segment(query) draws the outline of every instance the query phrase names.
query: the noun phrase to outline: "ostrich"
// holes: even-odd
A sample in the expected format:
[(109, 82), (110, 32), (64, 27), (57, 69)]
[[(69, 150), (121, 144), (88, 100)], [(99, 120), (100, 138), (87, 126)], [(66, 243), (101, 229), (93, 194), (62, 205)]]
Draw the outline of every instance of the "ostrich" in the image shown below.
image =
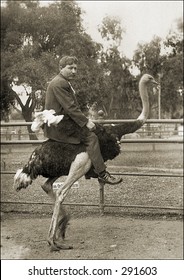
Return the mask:
[[(21, 169), (17, 170), (14, 179), (14, 187), (17, 192), (22, 188), (26, 188), (40, 175), (47, 178), (47, 179), (42, 188), (54, 201), (54, 207), (48, 237), (48, 242), (52, 251), (57, 251), (63, 249), (71, 249), (71, 246), (64, 243), (65, 232), (69, 220), (69, 216), (65, 211), (62, 204), (71, 187), (77, 180), (83, 176), (87, 179), (93, 178), (97, 178), (84, 144), (68, 144), (54, 141), (49, 139), (44, 142), (34, 150), (29, 159), (27, 164)], [(139, 85), (139, 90), (142, 102), (142, 111), (138, 118), (133, 122), (129, 122), (112, 126), (104, 126), (96, 123), (96, 133), (99, 139), (101, 151), (104, 161), (111, 160), (115, 158), (120, 152), (119, 141), (123, 135), (134, 132), (142, 126), (148, 118), (149, 110), (149, 101), (147, 88), (150, 83), (159, 85), (158, 84), (151, 75), (144, 74), (140, 80)], [(54, 192), (53, 189), (53, 184), (60, 176), (67, 176), (63, 186)], [(82, 135), (78, 126), (74, 122), (72, 127), (68, 127), (80, 135), (82, 141)], [(67, 125), (63, 118), (58, 125), (58, 129), (64, 129)]]

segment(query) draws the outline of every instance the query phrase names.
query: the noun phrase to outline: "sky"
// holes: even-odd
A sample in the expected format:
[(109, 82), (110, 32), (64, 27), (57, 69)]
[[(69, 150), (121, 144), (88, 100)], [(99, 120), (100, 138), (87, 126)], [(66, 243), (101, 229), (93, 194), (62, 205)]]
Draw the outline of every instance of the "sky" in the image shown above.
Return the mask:
[[(120, 49), (121, 53), (132, 60), (133, 53), (136, 49), (138, 43), (148, 43), (152, 40), (154, 35), (161, 37), (163, 39), (167, 36), (171, 28), (176, 25), (175, 20), (179, 18), (183, 18), (183, 1), (76, 1), (85, 13), (83, 16), (83, 24), (86, 31), (92, 38), (94, 41), (102, 43), (103, 42), (100, 34), (98, 31), (98, 26), (102, 24), (102, 19), (106, 16), (110, 16), (117, 17), (121, 20), (122, 28), (126, 30), (124, 34)], [(41, 5), (47, 5), (53, 1), (40, 0)]]
[(106, 16), (113, 16), (118, 17), (121, 21), (122, 27), (126, 30), (123, 38), (120, 50), (123, 54), (129, 58), (132, 58), (134, 50), (136, 49), (138, 43), (143, 43), (150, 42), (154, 35), (158, 36), (164, 39), (168, 35), (169, 31), (175, 24), (175, 20), (179, 18), (183, 18), (183, 1), (77, 1), (80, 6), (86, 13), (84, 19), (84, 25), (88, 34), (96, 41), (101, 42), (101, 37), (98, 31), (98, 25), (102, 24), (102, 19)]

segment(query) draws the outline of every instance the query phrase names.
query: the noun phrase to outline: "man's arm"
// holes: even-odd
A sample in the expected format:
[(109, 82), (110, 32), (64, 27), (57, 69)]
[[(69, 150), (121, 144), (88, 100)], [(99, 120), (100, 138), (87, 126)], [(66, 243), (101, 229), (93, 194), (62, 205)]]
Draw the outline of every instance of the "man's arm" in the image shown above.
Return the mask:
[(76, 103), (72, 95), (72, 94), (67, 87), (64, 87), (58, 84), (56, 84), (55, 86), (54, 84), (53, 91), (55, 96), (60, 105), (62, 106), (66, 114), (67, 114), (81, 127), (82, 127), (88, 123), (88, 119), (82, 112), (79, 107)]

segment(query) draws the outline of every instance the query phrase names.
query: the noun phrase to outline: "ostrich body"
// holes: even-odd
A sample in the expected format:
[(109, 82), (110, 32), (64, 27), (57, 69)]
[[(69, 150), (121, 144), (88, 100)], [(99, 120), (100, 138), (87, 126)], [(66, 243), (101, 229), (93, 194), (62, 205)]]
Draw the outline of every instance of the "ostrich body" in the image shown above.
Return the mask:
[[(54, 200), (54, 207), (53, 214), (49, 231), (48, 240), (51, 250), (71, 249), (71, 246), (65, 244), (63, 240), (65, 236), (66, 227), (69, 219), (64, 209), (62, 204), (68, 192), (73, 184), (80, 178), (85, 175), (86, 179), (98, 177), (96, 173), (95, 173), (85, 146), (82, 142), (82, 135), (79, 127), (73, 122), (73, 129), (81, 138), (81, 144), (68, 144), (54, 141), (49, 139), (43, 143), (33, 151), (27, 164), (22, 169), (18, 170), (14, 178), (14, 188), (18, 191), (29, 186), (39, 175), (48, 178), (42, 187), (42, 189)], [(139, 90), (141, 97), (143, 107), (140, 116), (133, 122), (129, 122), (113, 126), (103, 126), (99, 124), (96, 124), (96, 133), (98, 137), (101, 151), (104, 161), (111, 160), (117, 156), (120, 152), (120, 147), (118, 142), (123, 135), (134, 132), (142, 126), (148, 118), (149, 110), (149, 103), (147, 87), (149, 83), (157, 84), (153, 77), (147, 74), (144, 74), (139, 83)], [(55, 192), (53, 192), (53, 184), (59, 177), (67, 175), (64, 185)], [(58, 129), (64, 129), (63, 124), (66, 126), (64, 119), (58, 124)]]

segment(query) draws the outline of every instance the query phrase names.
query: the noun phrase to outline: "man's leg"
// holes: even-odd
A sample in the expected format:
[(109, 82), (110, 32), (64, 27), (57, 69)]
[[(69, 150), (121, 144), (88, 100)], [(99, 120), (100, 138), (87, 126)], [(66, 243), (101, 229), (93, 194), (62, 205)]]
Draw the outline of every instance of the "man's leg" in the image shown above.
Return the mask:
[(86, 149), (88, 153), (92, 163), (95, 169), (95, 171), (98, 175), (98, 179), (103, 182), (105, 183), (112, 184), (117, 184), (121, 182), (123, 180), (120, 178), (116, 178), (109, 174), (110, 173), (106, 171), (106, 166), (102, 157), (99, 144), (98, 138), (94, 132), (89, 131), (89, 132), (84, 142), (87, 148)]
[(98, 138), (95, 133), (91, 132), (89, 132), (88, 136), (86, 138), (84, 144), (88, 147), (86, 148), (93, 165), (97, 174), (99, 174), (105, 170), (106, 168), (106, 164), (105, 166), (104, 161), (101, 154)]

